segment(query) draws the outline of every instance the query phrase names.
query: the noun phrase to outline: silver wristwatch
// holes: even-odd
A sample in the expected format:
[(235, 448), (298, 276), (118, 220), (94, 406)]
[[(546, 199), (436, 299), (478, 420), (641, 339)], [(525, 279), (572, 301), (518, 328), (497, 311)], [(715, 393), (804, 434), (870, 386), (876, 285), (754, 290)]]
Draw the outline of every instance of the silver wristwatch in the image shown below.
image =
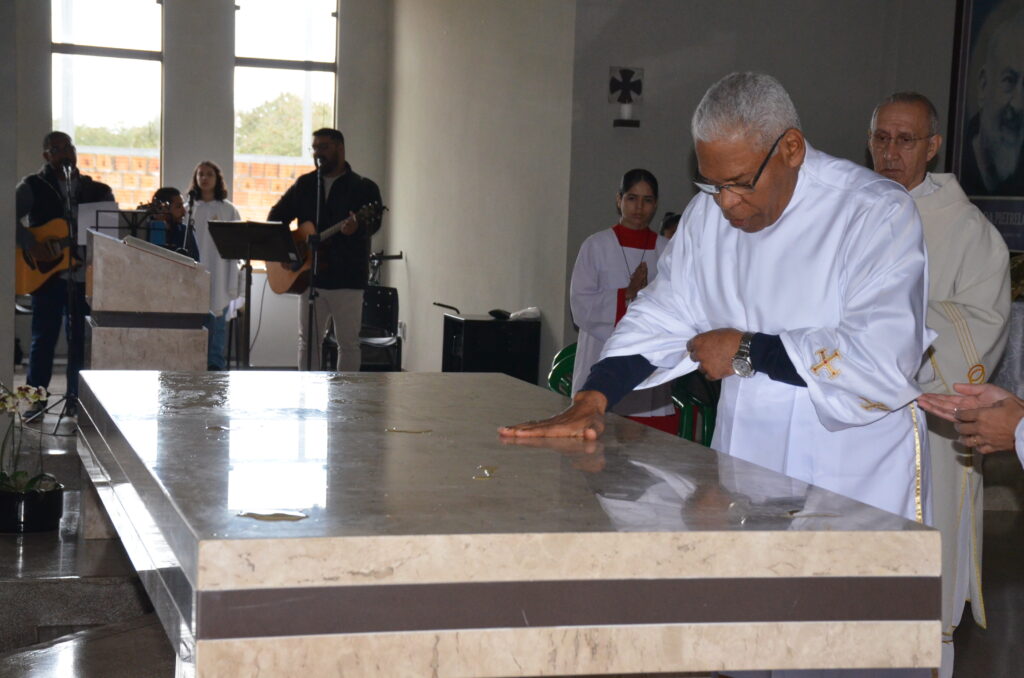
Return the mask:
[(752, 332), (744, 332), (741, 338), (738, 350), (732, 359), (732, 367), (736, 375), (744, 378), (748, 378), (754, 375), (755, 371), (751, 363), (750, 354), (751, 341), (754, 335)]

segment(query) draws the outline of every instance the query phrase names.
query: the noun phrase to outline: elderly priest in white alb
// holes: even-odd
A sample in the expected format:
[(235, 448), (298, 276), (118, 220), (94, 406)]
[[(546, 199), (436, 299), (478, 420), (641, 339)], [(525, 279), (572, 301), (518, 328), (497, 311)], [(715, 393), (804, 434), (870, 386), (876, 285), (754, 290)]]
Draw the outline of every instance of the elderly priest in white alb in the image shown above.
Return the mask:
[[(934, 333), (925, 327), (927, 272), (921, 223), (911, 197), (901, 187), (863, 167), (828, 156), (806, 144), (792, 99), (774, 77), (738, 72), (725, 77), (706, 92), (691, 121), (703, 191), (687, 207), (678, 233), (660, 260), (658, 278), (639, 295), (606, 344), (603, 355), (569, 409), (551, 419), (501, 428), (506, 436), (598, 436), (608, 404), (632, 388), (658, 385), (697, 368), (723, 383), (713, 448), (911, 519), (930, 521), (929, 464), (924, 417), (913, 402), (920, 393), (914, 380)], [(883, 671), (877, 675), (929, 676), (929, 670)], [(870, 670), (837, 675), (875, 675)]]
[[(889, 96), (876, 107), (872, 116), (869, 143), (875, 170), (906, 187), (917, 206), (922, 219), (929, 260), (929, 297), (927, 324), (939, 335), (927, 353), (920, 384), (926, 393), (951, 394), (954, 382), (983, 383), (992, 372), (1006, 344), (1010, 308), (1009, 255), (1001, 235), (967, 197), (953, 174), (930, 174), (926, 168), (941, 146), (938, 114), (932, 102), (919, 93), (903, 92)], [(951, 423), (930, 415), (928, 422), (932, 466), (935, 527), (942, 531), (942, 582), (943, 656), (940, 678), (953, 676), (953, 631), (960, 622), (966, 601), (970, 600), (974, 619), (981, 627), (986, 625), (981, 576), (983, 497), (982, 475), (972, 449), (957, 442), (958, 434)]]

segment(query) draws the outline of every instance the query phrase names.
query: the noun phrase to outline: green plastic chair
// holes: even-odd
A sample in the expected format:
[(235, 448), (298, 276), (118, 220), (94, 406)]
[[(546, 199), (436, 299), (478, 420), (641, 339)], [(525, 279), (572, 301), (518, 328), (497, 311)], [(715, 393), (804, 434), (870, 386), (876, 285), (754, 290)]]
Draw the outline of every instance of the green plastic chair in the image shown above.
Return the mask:
[(551, 369), (548, 375), (547, 382), (549, 389), (557, 393), (567, 396), (571, 396), (576, 344), (573, 343), (559, 351), (553, 359)]
[[(698, 372), (693, 372), (676, 379), (672, 384), (672, 401), (680, 413), (680, 420), (678, 436), (710, 447), (715, 427), (717, 402), (720, 391), (720, 382), (711, 382)], [(699, 425), (699, 436), (697, 430)]]
[(553, 366), (565, 358), (571, 356), (575, 355), (578, 343), (574, 342), (564, 347), (552, 358), (552, 366)]

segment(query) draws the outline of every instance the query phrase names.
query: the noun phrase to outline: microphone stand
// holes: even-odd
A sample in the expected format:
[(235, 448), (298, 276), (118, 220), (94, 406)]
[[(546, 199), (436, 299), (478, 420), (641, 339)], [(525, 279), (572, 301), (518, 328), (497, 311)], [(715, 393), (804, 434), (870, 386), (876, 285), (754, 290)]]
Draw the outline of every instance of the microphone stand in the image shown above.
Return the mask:
[(306, 348), (307, 352), (306, 359), (306, 371), (312, 371), (314, 339), (316, 325), (315, 318), (315, 307), (318, 294), (315, 283), (315, 279), (318, 271), (319, 255), (318, 256), (321, 209), (323, 198), (323, 189), (320, 160), (314, 156), (316, 167), (317, 181), (315, 219), (315, 225), (316, 233), (308, 239), (308, 242), (312, 255), (307, 305)]
[(195, 191), (191, 189), (188, 193), (188, 205), (186, 221), (186, 226), (184, 236), (180, 253), (191, 256), (188, 251), (188, 243), (189, 237), (191, 234), (197, 245), (197, 255), (196, 259), (198, 262), (202, 254), (198, 252), (198, 243), (195, 238), (194, 215)]
[[(80, 309), (78, 307), (77, 283), (74, 278), (74, 268), (73, 264), (66, 272), (66, 311), (70, 330), (67, 343), (69, 367), (74, 359), (75, 352), (80, 349), (84, 352), (84, 324), (79, 322)], [(71, 180), (73, 169), (70, 163), (66, 161), (62, 166), (66, 190), (64, 194), (64, 216), (69, 228), (69, 237), (70, 259), (78, 260), (78, 226), (72, 202), (72, 191)], [(55, 435), (63, 419), (73, 410), (77, 409), (77, 397), (69, 395), (70, 374), (66, 386), (65, 394), (56, 402), (44, 411), (50, 411), (60, 405), (60, 411), (50, 435)]]

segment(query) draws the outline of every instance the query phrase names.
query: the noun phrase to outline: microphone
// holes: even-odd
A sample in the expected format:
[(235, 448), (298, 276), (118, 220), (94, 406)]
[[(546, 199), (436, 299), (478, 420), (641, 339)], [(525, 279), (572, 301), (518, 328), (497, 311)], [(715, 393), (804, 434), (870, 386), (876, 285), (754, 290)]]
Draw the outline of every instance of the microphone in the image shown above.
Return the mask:
[(187, 196), (190, 203), (193, 203), (199, 200), (199, 190), (196, 188), (192, 188), (188, 191)]
[(72, 163), (70, 159), (64, 159), (62, 162), (62, 169), (66, 179), (70, 181), (71, 176), (72, 172)]

